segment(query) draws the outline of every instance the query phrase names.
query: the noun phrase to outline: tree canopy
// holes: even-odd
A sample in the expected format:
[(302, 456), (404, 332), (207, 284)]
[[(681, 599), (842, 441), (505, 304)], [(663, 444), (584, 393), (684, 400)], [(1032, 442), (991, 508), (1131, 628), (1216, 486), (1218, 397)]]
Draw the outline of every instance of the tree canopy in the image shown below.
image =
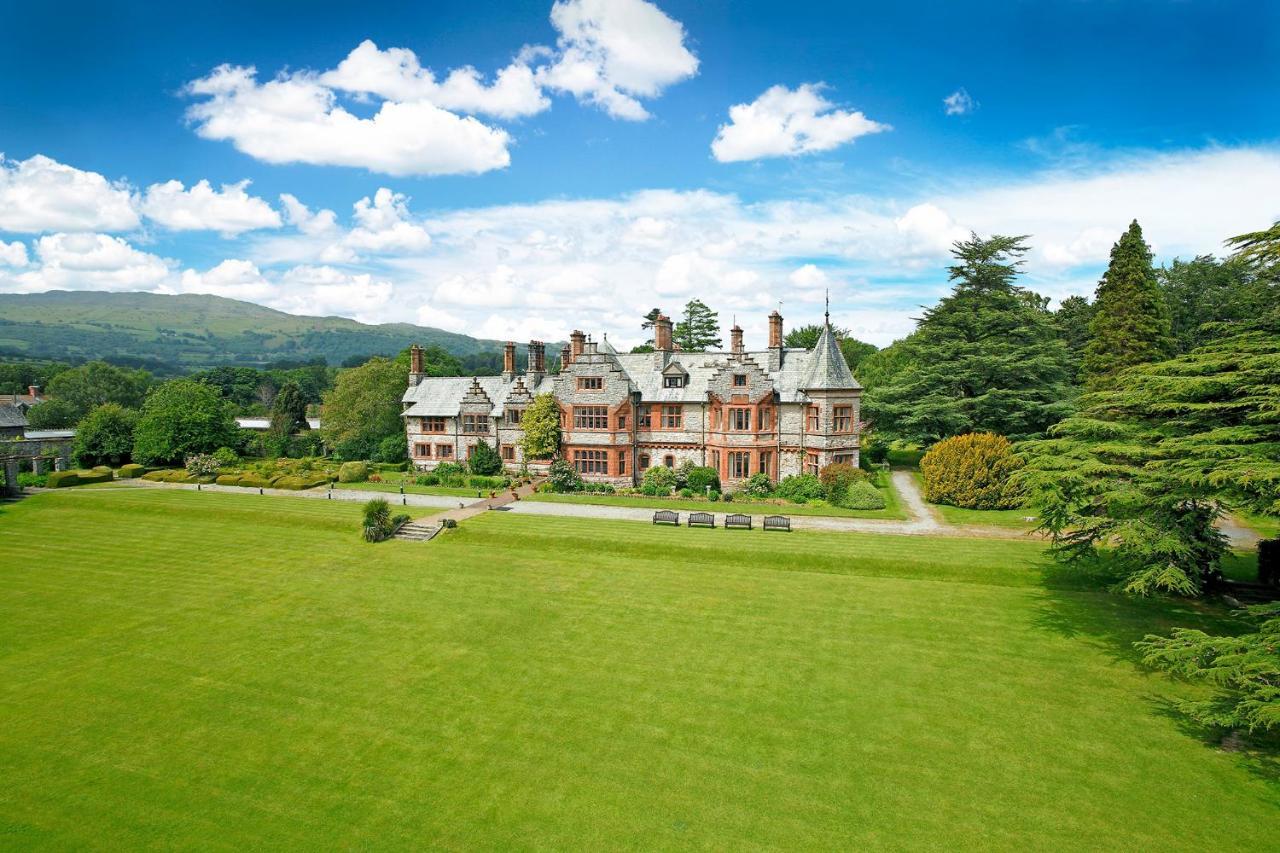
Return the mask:
[(179, 463), (188, 455), (212, 452), (221, 447), (238, 445), (239, 434), (230, 405), (215, 387), (189, 380), (172, 380), (157, 386), (148, 393), (134, 431), (133, 460), (145, 465)]
[(863, 409), (877, 431), (888, 437), (928, 444), (949, 436), (972, 432), (994, 432), (1015, 439), (1038, 435), (1069, 411), (1068, 354), (1040, 297), (1015, 285), (1022, 256), (1027, 250), (1024, 237), (996, 236), (984, 240), (976, 235), (953, 246), (954, 264), (949, 268), (953, 291), (925, 313), (909, 342), (901, 342), (867, 359), (868, 368), (881, 369), (892, 359), (894, 372), (869, 385)]
[(545, 459), (555, 454), (559, 449), (561, 436), (559, 404), (552, 393), (539, 394), (526, 409), (521, 421), (523, 432), (521, 440), (521, 449), (525, 459)]
[(1096, 289), (1093, 312), (1089, 328), (1089, 339), (1084, 348), (1082, 369), (1088, 385), (1100, 387), (1110, 382), (1119, 371), (1134, 365), (1157, 360), (1171, 354), (1171, 337), (1168, 307), (1160, 291), (1152, 264), (1152, 255), (1136, 219), (1113, 246), (1109, 264)]
[(685, 306), (681, 320), (674, 325), (673, 340), (683, 350), (689, 352), (701, 352), (722, 347), (722, 340), (719, 334), (719, 326), (718, 315), (698, 299), (692, 299)]
[[(862, 360), (878, 351), (874, 345), (851, 338), (849, 330), (832, 326), (832, 331), (836, 335), (842, 354), (851, 370), (856, 369)], [(824, 326), (817, 324), (809, 324), (791, 329), (784, 337), (784, 346), (792, 348), (814, 349)]]
[(106, 403), (94, 409), (78, 423), (76, 435), (73, 444), (73, 455), (80, 466), (89, 467), (101, 464), (122, 464), (131, 458), (134, 441), (134, 431), (138, 413), (113, 403)]
[(368, 459), (375, 455), (382, 440), (391, 436), (402, 436), (404, 429), (401, 400), (407, 386), (408, 364), (407, 353), (394, 360), (381, 357), (371, 358), (360, 366), (340, 371), (333, 388), (325, 393), (322, 412), (321, 434), (326, 444), (345, 459)]
[(79, 366), (62, 371), (50, 380), (47, 390), (49, 395), (68, 404), (74, 408), (78, 420), (94, 408), (105, 403), (116, 403), (126, 408), (138, 409), (141, 405), (153, 378), (147, 370), (117, 367), (102, 361), (91, 361)]

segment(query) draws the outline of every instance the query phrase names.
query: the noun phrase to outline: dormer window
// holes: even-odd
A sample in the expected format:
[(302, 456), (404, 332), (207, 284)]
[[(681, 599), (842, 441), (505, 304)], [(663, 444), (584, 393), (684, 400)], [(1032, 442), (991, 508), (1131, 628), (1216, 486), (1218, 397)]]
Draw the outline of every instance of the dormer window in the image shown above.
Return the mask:
[(664, 377), (664, 388), (681, 388), (685, 387), (685, 383), (686, 377), (682, 375), (672, 375)]

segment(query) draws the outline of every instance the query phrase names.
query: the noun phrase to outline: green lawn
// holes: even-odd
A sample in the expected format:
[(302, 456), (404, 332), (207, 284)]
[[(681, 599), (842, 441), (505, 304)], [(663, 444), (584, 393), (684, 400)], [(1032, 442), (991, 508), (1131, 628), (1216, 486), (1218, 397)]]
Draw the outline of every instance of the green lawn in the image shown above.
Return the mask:
[[(404, 486), (404, 492), (411, 494), (463, 497), (475, 498), (478, 490), (486, 496), (490, 490), (479, 490), (467, 487), (431, 486), (422, 486), (407, 482)], [(378, 492), (400, 493), (401, 484), (397, 482), (358, 482), (356, 483), (335, 483), (332, 488), (339, 489), (347, 489)]]
[(4, 848), (704, 848), (1122, 850), (1263, 850), (1280, 834), (1280, 782), (1273, 759), (1218, 749), (1168, 707), (1189, 689), (1135, 665), (1131, 641), (1177, 624), (1222, 628), (1219, 614), (1181, 603), (1129, 600), (1099, 592), (1047, 566), (1038, 542), (797, 532), (784, 536), (487, 513), (430, 543), (361, 543), (357, 504), (222, 493), (121, 488), (44, 493), (0, 508), (0, 841)]
[(731, 502), (712, 502), (705, 500), (670, 498), (658, 498), (640, 495), (614, 495), (537, 493), (524, 499), (545, 502), (589, 504), (598, 505), (722, 513), (740, 513), (758, 516), (777, 514), (791, 516), (815, 516), (904, 520), (908, 517), (890, 480), (886, 479), (885, 485), (878, 490), (885, 497), (886, 507), (882, 510), (851, 510), (839, 506), (781, 503), (769, 503), (739, 500)]

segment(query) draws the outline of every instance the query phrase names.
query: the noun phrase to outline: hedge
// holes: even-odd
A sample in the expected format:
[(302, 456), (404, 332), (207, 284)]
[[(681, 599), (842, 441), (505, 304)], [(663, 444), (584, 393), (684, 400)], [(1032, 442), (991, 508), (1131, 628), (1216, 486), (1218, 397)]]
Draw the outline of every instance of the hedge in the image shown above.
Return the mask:
[(78, 470), (76, 473), (78, 478), (79, 484), (89, 484), (94, 483), (109, 482), (113, 480), (113, 475), (112, 470), (106, 466), (104, 471), (97, 468), (90, 470)]
[(80, 482), (77, 472), (73, 470), (52, 472), (47, 476), (46, 485), (47, 488), (53, 488), (68, 487), (78, 485)]
[(927, 451), (920, 449), (890, 449), (887, 453), (887, 460), (891, 466), (906, 467), (918, 467)]
[(140, 464), (130, 463), (120, 467), (116, 476), (122, 479), (133, 479), (143, 476), (146, 472), (146, 468)]
[(328, 484), (327, 477), (320, 478), (297, 476), (284, 476), (275, 480), (272, 487), (277, 489), (298, 490), (305, 490)]
[(241, 474), (222, 474), (217, 477), (215, 481), (217, 485), (230, 486), (237, 486), (241, 485)]
[(886, 505), (885, 497), (868, 480), (857, 480), (849, 485), (845, 494), (843, 501), (840, 505), (849, 509), (858, 510), (875, 510), (884, 509)]
[(929, 502), (983, 510), (1016, 508), (1023, 504), (1025, 497), (1012, 475), (1023, 463), (1013, 453), (1011, 444), (1005, 437), (991, 433), (974, 433), (951, 437), (935, 444), (924, 458), (920, 467), (924, 482), (924, 496)]

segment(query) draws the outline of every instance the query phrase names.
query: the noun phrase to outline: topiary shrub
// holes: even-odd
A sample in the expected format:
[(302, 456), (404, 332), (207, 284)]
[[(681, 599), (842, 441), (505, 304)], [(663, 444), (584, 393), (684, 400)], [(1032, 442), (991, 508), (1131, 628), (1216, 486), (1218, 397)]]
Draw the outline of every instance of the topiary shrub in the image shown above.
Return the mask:
[(273, 478), (264, 476), (256, 473), (246, 473), (239, 476), (238, 485), (242, 487), (257, 488), (263, 488), (272, 487), (273, 483)]
[(694, 497), (694, 491), (687, 487), (680, 490), (679, 494), (681, 498), (688, 499)]
[(416, 476), (414, 480), (416, 485), (425, 486), (437, 486), (440, 482), (439, 475), (433, 474), (425, 474)]
[(237, 486), (241, 485), (241, 479), (242, 475), (238, 474), (224, 474), (217, 476), (215, 480), (216, 484), (226, 486)]
[(46, 488), (57, 488), (74, 486), (79, 484), (80, 480), (76, 471), (56, 471), (50, 473), (46, 480)]
[(715, 468), (707, 466), (694, 466), (685, 472), (685, 486), (696, 494), (705, 494), (709, 486), (714, 491), (719, 491), (721, 483), (718, 472)]
[(800, 474), (786, 477), (779, 483), (776, 492), (777, 496), (793, 502), (799, 503), (798, 498), (806, 500), (820, 499), (825, 497), (825, 490), (819, 478), (811, 474)]
[(234, 450), (229, 447), (223, 446), (214, 451), (211, 455), (220, 467), (232, 467), (238, 465), (240, 461), (239, 455)]
[(132, 463), (121, 466), (116, 475), (119, 479), (133, 479), (138, 478), (144, 475), (146, 471), (144, 466), (135, 463)]
[(641, 488), (644, 493), (651, 496), (669, 496), (677, 484), (677, 476), (675, 471), (664, 466), (658, 466), (647, 469), (643, 475)]
[(554, 492), (564, 493), (581, 491), (583, 487), (583, 481), (580, 475), (568, 461), (560, 459), (550, 464), (548, 472), (548, 481)]
[(109, 482), (113, 480), (113, 472), (108, 466), (103, 469), (79, 470), (75, 472), (78, 480), (78, 484), (89, 484), (94, 483)]
[(367, 481), (369, 474), (369, 468), (368, 464), (362, 461), (352, 461), (343, 463), (340, 467), (338, 473), (338, 481), (341, 483), (354, 483)]
[(839, 505), (849, 509), (858, 510), (877, 510), (885, 508), (886, 502), (883, 494), (868, 481), (864, 480), (855, 480), (848, 485), (842, 501)]
[(1005, 437), (992, 433), (973, 433), (949, 438), (935, 444), (922, 459), (920, 466), (924, 480), (926, 501), (973, 509), (1007, 509), (1022, 506), (1025, 496), (1011, 474), (1024, 464), (1014, 455), (1011, 444)]
[(319, 478), (311, 476), (292, 475), (288, 475), (273, 481), (272, 488), (291, 490), (305, 490), (319, 487), (328, 483), (327, 478)]

